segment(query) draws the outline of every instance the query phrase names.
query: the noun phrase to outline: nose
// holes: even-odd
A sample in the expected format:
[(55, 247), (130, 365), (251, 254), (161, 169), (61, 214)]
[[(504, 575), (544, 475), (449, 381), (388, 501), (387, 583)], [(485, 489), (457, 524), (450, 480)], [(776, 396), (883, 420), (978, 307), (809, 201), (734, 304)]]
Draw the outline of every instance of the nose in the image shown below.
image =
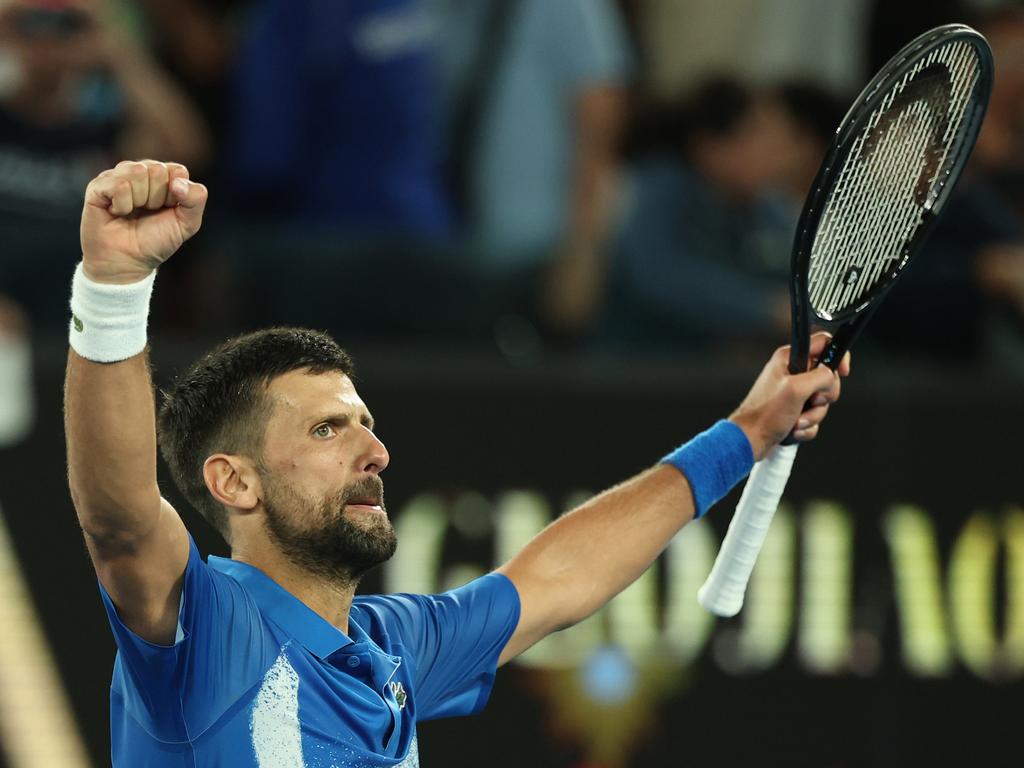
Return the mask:
[(388, 466), (390, 459), (388, 451), (382, 441), (367, 427), (360, 425), (366, 445), (360, 456), (360, 470), (364, 472), (380, 473)]

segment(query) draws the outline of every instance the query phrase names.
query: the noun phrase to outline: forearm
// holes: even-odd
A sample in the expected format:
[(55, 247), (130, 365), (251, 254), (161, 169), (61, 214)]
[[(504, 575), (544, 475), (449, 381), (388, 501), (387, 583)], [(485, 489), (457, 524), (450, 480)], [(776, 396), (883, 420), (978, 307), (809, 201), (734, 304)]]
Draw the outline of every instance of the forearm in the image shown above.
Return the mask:
[(641, 575), (666, 547), (673, 537), (694, 515), (694, 500), (686, 477), (673, 466), (658, 465), (602, 493), (552, 523), (501, 570), (518, 584), (528, 579), (533, 592), (559, 596), (549, 606), (550, 616), (544, 617), (550, 631), (574, 624), (592, 614)]
[(93, 537), (101, 539), (128, 539), (145, 534), (156, 522), (160, 507), (160, 497), (156, 477), (155, 405), (146, 352), (117, 363), (98, 363), (87, 360), (70, 349), (65, 382), (65, 424), (69, 480), (72, 495), (83, 529)]
[[(688, 521), (704, 513), (731, 490), (771, 448), (790, 434), (798, 441), (814, 439), (831, 403), (839, 397), (839, 379), (828, 367), (816, 367), (805, 373), (788, 373), (789, 347), (777, 348), (745, 399), (727, 420), (718, 423), (666, 456), (660, 464), (605, 492), (548, 526), (499, 571), (511, 580), (519, 593), (521, 609), (519, 624), (499, 658), (503, 664), (549, 634), (586, 618), (640, 576)], [(827, 334), (815, 334), (811, 341), (811, 357), (821, 354), (828, 340)], [(849, 374), (849, 359), (845, 356), (837, 371), (841, 377)]]

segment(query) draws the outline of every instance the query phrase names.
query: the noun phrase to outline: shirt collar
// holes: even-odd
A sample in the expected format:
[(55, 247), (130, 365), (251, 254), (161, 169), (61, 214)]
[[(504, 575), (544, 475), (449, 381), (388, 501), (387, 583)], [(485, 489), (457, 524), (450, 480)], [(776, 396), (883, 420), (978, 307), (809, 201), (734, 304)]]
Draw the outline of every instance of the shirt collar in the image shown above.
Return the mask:
[(364, 631), (350, 620), (349, 627), (352, 637), (347, 635), (321, 617), (300, 600), (254, 566), (227, 558), (208, 556), (208, 563), (210, 567), (235, 579), (256, 602), (262, 614), (274, 622), (320, 659), (323, 660), (340, 649), (366, 639)]

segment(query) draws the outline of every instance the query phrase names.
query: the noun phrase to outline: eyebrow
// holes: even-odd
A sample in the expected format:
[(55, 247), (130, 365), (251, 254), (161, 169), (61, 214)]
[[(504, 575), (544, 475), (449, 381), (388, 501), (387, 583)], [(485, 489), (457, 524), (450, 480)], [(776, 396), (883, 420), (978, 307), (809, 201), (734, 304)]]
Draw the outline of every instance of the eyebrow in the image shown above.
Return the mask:
[[(310, 421), (311, 426), (323, 423), (329, 423), (337, 425), (343, 425), (352, 421), (353, 413), (345, 413), (332, 412), (323, 414)], [(372, 415), (367, 410), (360, 414), (359, 420), (362, 425), (373, 432), (376, 423)]]

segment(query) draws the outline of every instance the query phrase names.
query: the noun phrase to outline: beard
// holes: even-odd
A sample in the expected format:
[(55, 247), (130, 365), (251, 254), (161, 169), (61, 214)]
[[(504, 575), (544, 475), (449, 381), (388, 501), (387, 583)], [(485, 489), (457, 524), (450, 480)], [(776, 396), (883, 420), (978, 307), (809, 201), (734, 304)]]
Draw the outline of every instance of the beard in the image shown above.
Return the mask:
[(337, 583), (347, 585), (357, 582), (367, 571), (389, 559), (395, 552), (397, 541), (393, 526), (386, 514), (373, 514), (354, 520), (345, 515), (345, 505), (369, 499), (379, 500), (380, 508), (384, 510), (382, 481), (376, 476), (366, 477), (343, 488), (341, 492), (317, 502), (299, 493), (292, 486), (265, 473), (263, 479), (265, 494), (263, 502), (268, 534), (284, 555), (295, 565)]

